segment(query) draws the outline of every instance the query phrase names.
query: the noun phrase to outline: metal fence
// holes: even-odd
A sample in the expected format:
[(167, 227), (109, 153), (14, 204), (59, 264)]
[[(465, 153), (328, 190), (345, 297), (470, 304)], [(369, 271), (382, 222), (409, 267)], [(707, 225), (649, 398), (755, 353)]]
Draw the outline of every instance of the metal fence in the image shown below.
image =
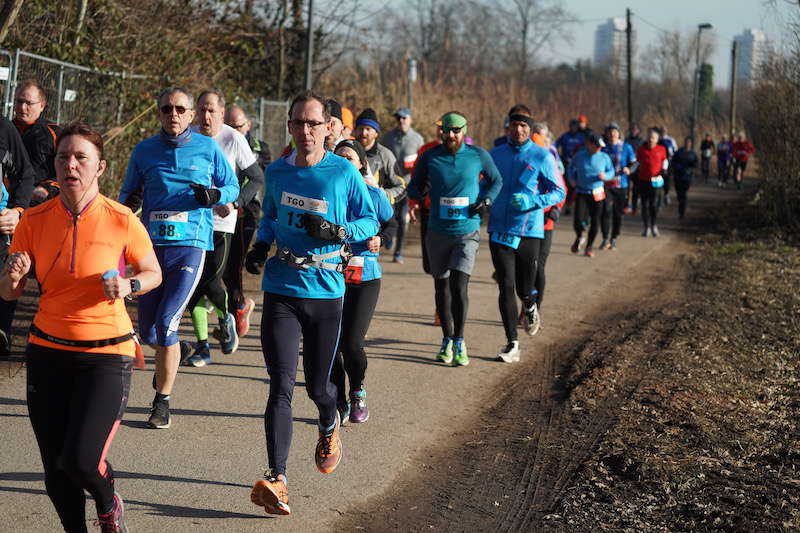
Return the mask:
[(260, 97), (255, 99), (235, 102), (246, 112), (252, 123), (252, 135), (267, 143), (273, 158), (276, 158), (290, 141), (290, 137), (286, 126), (289, 101), (270, 100)]

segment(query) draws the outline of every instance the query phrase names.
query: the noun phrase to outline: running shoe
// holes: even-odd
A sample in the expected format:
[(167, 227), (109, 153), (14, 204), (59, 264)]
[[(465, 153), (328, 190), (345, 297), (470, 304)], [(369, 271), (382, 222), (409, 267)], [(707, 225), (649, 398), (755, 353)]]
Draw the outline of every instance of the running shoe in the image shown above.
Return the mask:
[(264, 472), (264, 479), (260, 480), (255, 483), (251, 492), (251, 502), (258, 506), (263, 507), (268, 514), (285, 515), (292, 514), (288, 502), (288, 489), (285, 476), (282, 474), (274, 475), (271, 469)]
[(669, 194), (665, 194), (664, 197), (664, 204), (668, 207), (671, 203), (670, 195)]
[(363, 387), (361, 389), (351, 392), (350, 394), (352, 410), (349, 416), (350, 423), (362, 423), (367, 421), (369, 417), (369, 411), (366, 404), (366, 393)]
[(441, 321), (438, 312), (435, 312), (434, 317), (434, 326), (441, 326)]
[(351, 403), (346, 400), (344, 401), (337, 401), (337, 410), (339, 414), (342, 425), (344, 425), (349, 419), (351, 411)]
[(581, 244), (581, 240), (580, 238), (576, 238), (570, 249), (573, 254), (577, 254), (580, 248)]
[(587, 247), (584, 252), (584, 256), (591, 258), (595, 256), (595, 255), (591, 247)]
[(616, 239), (611, 239), (610, 244), (610, 246), (609, 244), (611, 250), (616, 250), (617, 248), (617, 244)]
[(179, 345), (180, 349), (180, 364), (182, 365), (187, 364), (187, 360), (191, 357), (194, 349), (191, 343), (187, 341), (180, 341)]
[(511, 363), (519, 361), (520, 355), (519, 342), (515, 340), (508, 343), (497, 355), (496, 359), (503, 362), (507, 363)]
[(170, 427), (171, 422), (170, 418), (169, 403), (167, 400), (154, 400), (152, 404), (151, 413), (148, 422), (149, 427), (156, 429), (165, 429)]
[(647, 226), (645, 226), (643, 231), (642, 234), (643, 237), (648, 237), (650, 230), (651, 229)]
[(525, 309), (526, 321), (526, 325), (525, 329), (526, 333), (530, 336), (534, 336), (538, 332), (540, 328), (540, 317), (537, 305), (534, 303), (530, 309)]
[(250, 328), (250, 318), (255, 306), (254, 300), (250, 298), (245, 298), (244, 302), (244, 306), (236, 311), (236, 330), (239, 337), (244, 337), (248, 332)]
[(122, 499), (117, 492), (114, 492), (114, 510), (104, 514), (99, 514), (95, 525), (99, 525), (102, 533), (128, 533), (128, 529), (126, 526), (124, 519), (124, 504)]
[(8, 336), (4, 330), (0, 330), (0, 357), (10, 357), (10, 340)]
[(655, 226), (655, 225), (651, 227), (651, 234), (653, 237), (657, 237), (661, 234), (660, 233), (657, 226)]
[(400, 255), (395, 255), (393, 258), (393, 263), (402, 264), (404, 264), (404, 260), (402, 256)]
[(238, 349), (239, 341), (236, 325), (236, 321), (232, 313), (227, 313), (224, 319), (220, 321), (221, 338), (220, 343), (222, 353), (227, 355), (233, 353)]
[(453, 340), (450, 338), (443, 338), (441, 346), (439, 351), (436, 357), (437, 360), (442, 362), (446, 364), (451, 364), (453, 361)]
[(212, 363), (209, 346), (207, 341), (202, 341), (197, 343), (194, 353), (187, 359), (186, 366), (203, 367)]
[(340, 435), (340, 420), (337, 412), (336, 422), (334, 427), (329, 433), (323, 434), (320, 430), (318, 441), (315, 450), (315, 462), (319, 471), (323, 473), (330, 473), (334, 471), (340, 462), (342, 450)]
[(465, 341), (463, 340), (453, 340), (453, 366), (469, 366), (469, 359), (467, 353), (467, 349)]
[(605, 239), (603, 239), (600, 244), (599, 249), (602, 250), (610, 249), (610, 246), (607, 240)]

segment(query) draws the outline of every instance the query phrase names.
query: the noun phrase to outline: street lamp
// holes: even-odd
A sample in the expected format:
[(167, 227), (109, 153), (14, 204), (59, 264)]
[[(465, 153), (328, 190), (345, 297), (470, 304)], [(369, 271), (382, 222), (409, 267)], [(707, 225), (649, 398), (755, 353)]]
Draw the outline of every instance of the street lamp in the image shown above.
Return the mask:
[(702, 30), (712, 28), (711, 23), (703, 23), (698, 25), (698, 31), (696, 51), (696, 64), (694, 80), (693, 101), (691, 120), (691, 138), (694, 143), (695, 138), (699, 100), (700, 55), (700, 49)]

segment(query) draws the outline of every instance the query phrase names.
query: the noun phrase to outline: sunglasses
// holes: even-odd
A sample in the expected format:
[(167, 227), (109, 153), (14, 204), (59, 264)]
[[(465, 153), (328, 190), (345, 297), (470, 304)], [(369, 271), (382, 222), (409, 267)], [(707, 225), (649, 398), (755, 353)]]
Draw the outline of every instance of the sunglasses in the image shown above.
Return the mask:
[(184, 114), (187, 110), (187, 108), (183, 106), (164, 105), (160, 107), (160, 112), (165, 115), (170, 115), (174, 109), (178, 115)]
[(314, 129), (327, 123), (323, 122), (315, 121), (311, 120), (307, 120), (293, 119), (289, 120), (289, 124), (294, 127), (299, 129), (305, 126), (309, 126), (309, 129)]
[(462, 130), (462, 127), (444, 127), (442, 131), (446, 134), (451, 132), (455, 134), (459, 134)]

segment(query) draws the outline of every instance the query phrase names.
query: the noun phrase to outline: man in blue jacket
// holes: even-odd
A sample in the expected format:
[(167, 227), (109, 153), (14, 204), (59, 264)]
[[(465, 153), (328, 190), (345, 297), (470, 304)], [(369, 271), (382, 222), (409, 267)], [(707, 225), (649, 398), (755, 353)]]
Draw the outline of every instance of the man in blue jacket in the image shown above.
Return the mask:
[[(270, 378), (265, 424), (269, 468), (262, 479), (256, 482), (251, 493), (251, 501), (271, 514), (290, 515), (285, 471), (292, 437), (292, 395), (295, 383), (301, 335), (303, 339), (303, 364), (307, 392), (319, 410), (319, 433), (314, 462), (321, 473), (331, 473), (342, 458), (335, 387), (328, 381), (338, 342), (345, 289), (344, 271), (350, 252), (349, 244), (362, 241), (377, 234), (379, 227), (373, 204), (361, 175), (349, 161), (325, 150), (325, 139), (330, 133), (330, 103), (309, 91), (296, 96), (290, 107), (288, 126), (296, 150), (266, 168), (263, 213), (255, 242), (246, 259), (247, 270), (257, 275), (263, 269), (262, 289), (264, 293), (261, 338), (265, 361)], [(274, 242), (277, 253), (267, 261), (269, 249)]]
[(431, 206), (425, 245), (428, 251), (431, 274), (434, 279), (436, 307), (441, 323), (444, 338), (436, 358), (446, 364), (465, 366), (469, 364), (464, 334), (464, 328), (468, 307), (468, 283), (479, 245), (479, 230), (481, 217), (487, 214), (502, 185), (502, 178), (491, 157), (484, 149), (464, 143), (468, 121), (462, 113), (453, 111), (444, 115), (441, 120), (442, 144), (426, 151), (418, 159), (409, 188), (409, 198), (422, 202), (425, 196), (430, 196)]
[(519, 361), (520, 351), (516, 328), (517, 316), (516, 295), (521, 299), (527, 320), (526, 332), (532, 336), (538, 328), (538, 316), (534, 291), (534, 282), (540, 248), (544, 235), (544, 208), (560, 203), (565, 198), (565, 191), (556, 181), (553, 157), (548, 150), (537, 145), (531, 141), (531, 133), (534, 123), (529, 108), (519, 105), (514, 108), (515, 112), (508, 117), (509, 143), (494, 147), (490, 153), (503, 178), (502, 187), (492, 207), (489, 221), (490, 249), (500, 292), (499, 297), (500, 312), (508, 342), (497, 355), (498, 360), (509, 363)]
[(162, 126), (160, 133), (137, 144), (132, 153), (120, 195), (120, 202), (130, 206), (138, 201), (137, 196), (142, 193), (142, 221), (147, 228), (163, 273), (162, 286), (138, 298), (138, 326), (143, 342), (156, 347), (155, 395), (148, 423), (152, 428), (168, 428), (170, 424), (169, 400), (180, 362), (178, 328), (181, 316), (201, 276), (205, 253), (213, 249), (213, 223), (212, 206), (234, 202), (240, 193), (237, 177), (214, 139), (192, 132), (189, 126), (194, 116), (194, 102), (190, 92), (180, 88), (168, 88), (159, 95), (157, 112)]

